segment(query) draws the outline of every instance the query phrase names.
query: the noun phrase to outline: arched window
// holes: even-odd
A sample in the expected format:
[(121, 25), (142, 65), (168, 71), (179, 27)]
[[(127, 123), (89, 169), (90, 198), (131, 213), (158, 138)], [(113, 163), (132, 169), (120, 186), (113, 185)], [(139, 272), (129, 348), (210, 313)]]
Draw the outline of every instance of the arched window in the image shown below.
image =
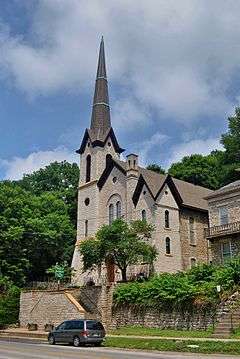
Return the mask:
[(88, 220), (85, 220), (85, 231), (84, 229), (85, 237), (89, 236), (88, 235)]
[(107, 154), (106, 157), (106, 166), (110, 163), (112, 159), (112, 155), (111, 154)]
[(114, 208), (113, 204), (110, 204), (109, 207), (109, 225), (111, 225), (114, 219)]
[(86, 182), (89, 182), (91, 178), (91, 155), (88, 155), (86, 159)]
[(196, 266), (196, 258), (191, 258), (190, 261), (190, 267), (192, 268)]
[(169, 212), (167, 209), (165, 212), (165, 228), (169, 228), (170, 227), (169, 216)]
[(165, 241), (166, 253), (167, 254), (171, 254), (171, 242), (169, 237), (167, 237)]
[(142, 221), (146, 221), (146, 210), (143, 209), (142, 212)]
[(121, 202), (119, 201), (117, 201), (116, 206), (116, 218), (121, 218)]

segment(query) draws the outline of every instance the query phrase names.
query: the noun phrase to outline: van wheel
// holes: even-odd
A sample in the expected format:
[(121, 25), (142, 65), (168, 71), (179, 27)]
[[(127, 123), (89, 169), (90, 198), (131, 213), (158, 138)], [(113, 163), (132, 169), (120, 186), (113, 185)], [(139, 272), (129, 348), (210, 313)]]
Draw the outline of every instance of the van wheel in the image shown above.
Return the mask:
[(100, 347), (102, 344), (102, 342), (96, 342), (98, 343), (94, 343), (95, 348), (96, 347)]
[(73, 339), (73, 343), (74, 347), (79, 347), (81, 343), (81, 342), (78, 336), (75, 336)]
[(55, 339), (53, 335), (50, 335), (48, 339), (48, 341), (50, 345), (54, 345), (55, 343)]

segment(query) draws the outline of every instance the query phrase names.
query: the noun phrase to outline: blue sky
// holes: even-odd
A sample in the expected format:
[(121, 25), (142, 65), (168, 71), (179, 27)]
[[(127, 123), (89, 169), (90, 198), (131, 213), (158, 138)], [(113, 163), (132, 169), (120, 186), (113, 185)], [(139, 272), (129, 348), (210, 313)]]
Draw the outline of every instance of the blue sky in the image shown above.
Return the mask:
[(130, 1), (92, 0), (88, 2), (81, 0), (0, 0), (0, 7), (0, 179), (16, 179), (55, 160), (79, 161), (74, 151), (79, 146), (85, 128), (89, 125), (100, 37), (104, 35), (111, 104), (112, 122), (120, 144), (127, 152), (139, 152), (141, 164), (156, 162), (165, 167), (191, 153), (207, 153), (216, 148), (220, 148), (219, 137), (227, 128), (227, 118), (239, 103), (240, 89), (240, 45), (239, 2), (219, 0), (206, 1), (190, 0), (147, 0)]

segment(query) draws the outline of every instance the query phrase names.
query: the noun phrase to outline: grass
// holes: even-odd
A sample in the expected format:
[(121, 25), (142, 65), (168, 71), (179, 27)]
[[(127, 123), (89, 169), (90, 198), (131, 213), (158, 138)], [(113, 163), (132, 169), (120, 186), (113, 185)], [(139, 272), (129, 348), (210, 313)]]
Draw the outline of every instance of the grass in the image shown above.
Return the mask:
[(234, 330), (232, 334), (231, 333), (231, 338), (238, 339), (240, 339), (240, 327), (235, 329)]
[(202, 330), (178, 330), (168, 329), (150, 328), (138, 326), (126, 326), (118, 329), (113, 330), (108, 334), (119, 335), (126, 335), (147, 336), (153, 336), (178, 338), (182, 337), (195, 338), (205, 338), (209, 337), (212, 333), (212, 328), (208, 328), (206, 331)]
[(202, 341), (201, 342), (192, 340), (190, 341), (179, 340), (169, 339), (143, 339), (115, 337), (111, 337), (106, 339), (104, 346), (111, 347), (133, 349), (150, 350), (167, 351), (186, 352), (199, 353), (214, 354), (212, 353), (222, 354), (235, 355), (240, 354), (240, 346), (238, 342), (234, 342)]

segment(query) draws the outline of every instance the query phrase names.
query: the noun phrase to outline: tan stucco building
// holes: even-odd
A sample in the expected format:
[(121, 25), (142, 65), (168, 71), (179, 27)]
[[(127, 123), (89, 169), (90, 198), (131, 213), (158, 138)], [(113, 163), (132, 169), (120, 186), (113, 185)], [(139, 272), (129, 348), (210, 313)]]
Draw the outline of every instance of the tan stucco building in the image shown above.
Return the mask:
[[(116, 218), (122, 218), (127, 221), (138, 219), (145, 219), (154, 225), (155, 229), (151, 241), (157, 248), (158, 256), (154, 264), (154, 272), (174, 272), (184, 270), (200, 262), (208, 262), (208, 243), (204, 235), (204, 228), (208, 226), (208, 219), (207, 202), (204, 198), (212, 192), (208, 189), (173, 178), (169, 175), (162, 175), (140, 167), (138, 163), (138, 156), (134, 154), (127, 155), (125, 161), (120, 160), (120, 154), (124, 151), (119, 145), (111, 124), (104, 50), (103, 39), (101, 42), (90, 129), (86, 129), (79, 151), (80, 157), (80, 175), (78, 195), (78, 209), (77, 240), (72, 265), (76, 270), (73, 282), (77, 284), (83, 284), (91, 277), (95, 282), (100, 280), (97, 272), (87, 273), (82, 273), (82, 264), (78, 249), (79, 243), (94, 235), (101, 225), (110, 223)], [(129, 268), (128, 277), (134, 276), (139, 272), (147, 273), (149, 269), (147, 265), (140, 265)]]
[(213, 263), (223, 263), (235, 256), (240, 255), (240, 180), (238, 180), (225, 186), (214, 192), (207, 197), (209, 208), (209, 223), (210, 227), (206, 230), (206, 238), (209, 240), (211, 248)]

